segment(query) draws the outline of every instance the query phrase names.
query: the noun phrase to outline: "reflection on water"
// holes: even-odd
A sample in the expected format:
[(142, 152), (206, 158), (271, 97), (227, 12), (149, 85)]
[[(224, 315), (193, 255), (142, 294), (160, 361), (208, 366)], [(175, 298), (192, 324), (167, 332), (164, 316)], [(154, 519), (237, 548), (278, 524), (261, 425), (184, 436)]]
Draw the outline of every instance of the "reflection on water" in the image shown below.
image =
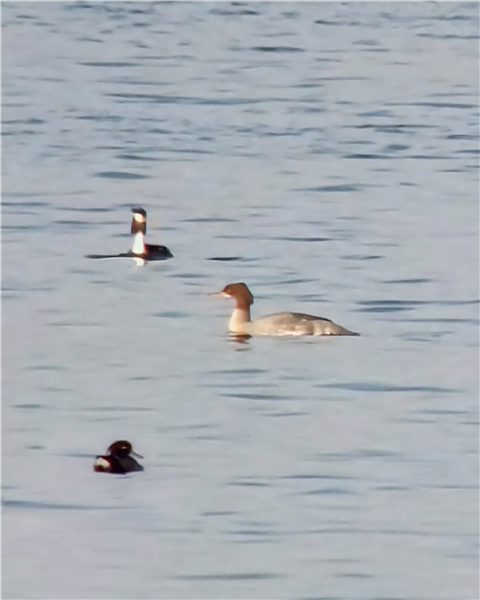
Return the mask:
[(230, 333), (229, 336), (229, 340), (240, 344), (248, 344), (248, 340), (253, 336), (247, 335), (242, 335)]
[[(352, 598), (453, 599), (478, 598), (478, 3), (463, 3), (323, 3), (77, 3), (7, 3), (3, 5), (3, 393), (3, 593), (7, 598)], [(306, 338), (229, 336), (224, 307), (208, 296), (229, 281), (246, 281), (255, 289), (264, 315), (289, 306), (308, 314), (324, 314), (363, 333), (354, 345), (335, 337)], [(137, 267), (132, 260), (88, 261), (84, 256), (127, 249), (131, 242), (122, 214), (140, 204), (150, 213), (149, 234), (174, 250), (173, 260)], [(128, 439), (146, 455), (142, 475), (100, 477), (91, 470), (95, 454), (113, 439)]]

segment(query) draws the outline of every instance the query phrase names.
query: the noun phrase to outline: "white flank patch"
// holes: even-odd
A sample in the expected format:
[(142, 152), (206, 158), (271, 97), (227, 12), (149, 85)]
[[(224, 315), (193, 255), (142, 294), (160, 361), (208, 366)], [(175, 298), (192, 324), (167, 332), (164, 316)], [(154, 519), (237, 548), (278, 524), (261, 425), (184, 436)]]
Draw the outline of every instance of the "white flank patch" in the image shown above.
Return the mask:
[(99, 467), (103, 469), (110, 469), (111, 466), (109, 462), (102, 457), (97, 457), (94, 463), (94, 467)]

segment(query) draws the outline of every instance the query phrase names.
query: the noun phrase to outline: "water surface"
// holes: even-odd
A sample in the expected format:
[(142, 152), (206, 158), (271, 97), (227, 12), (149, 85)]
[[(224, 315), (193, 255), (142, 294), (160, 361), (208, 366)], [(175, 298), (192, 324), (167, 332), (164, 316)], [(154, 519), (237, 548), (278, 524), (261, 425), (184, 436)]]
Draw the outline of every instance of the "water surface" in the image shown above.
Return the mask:
[[(462, 600), (478, 597), (478, 3), (17, 3), (2, 5), (3, 29), (3, 594), (5, 598), (193, 598)], [(255, 315), (290, 309), (322, 315), (362, 334), (359, 338), (257, 339), (235, 344), (226, 333), (231, 302), (207, 295), (234, 281), (246, 281), (255, 296)], [(170, 248), (175, 259), (141, 268), (126, 261), (87, 261), (84, 254), (125, 252), (129, 246), (130, 207), (141, 204), (149, 213), (149, 238)], [(116, 439), (129, 439), (144, 457), (145, 472), (123, 477), (94, 474), (91, 462)]]

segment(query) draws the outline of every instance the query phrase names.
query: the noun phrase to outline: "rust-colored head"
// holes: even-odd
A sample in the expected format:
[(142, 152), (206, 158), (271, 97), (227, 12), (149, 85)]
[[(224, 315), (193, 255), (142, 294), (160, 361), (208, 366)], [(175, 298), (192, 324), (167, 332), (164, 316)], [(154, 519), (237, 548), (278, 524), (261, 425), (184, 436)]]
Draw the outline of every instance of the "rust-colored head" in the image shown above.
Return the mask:
[(107, 450), (108, 455), (120, 456), (118, 457), (131, 455), (135, 456), (139, 458), (143, 458), (144, 457), (133, 451), (132, 444), (125, 440), (115, 441)]
[(249, 289), (245, 283), (232, 283), (234, 284), (229, 284), (221, 291), (216, 294), (226, 297), (234, 298), (237, 302), (237, 304), (246, 304), (248, 307), (254, 303), (254, 299)]

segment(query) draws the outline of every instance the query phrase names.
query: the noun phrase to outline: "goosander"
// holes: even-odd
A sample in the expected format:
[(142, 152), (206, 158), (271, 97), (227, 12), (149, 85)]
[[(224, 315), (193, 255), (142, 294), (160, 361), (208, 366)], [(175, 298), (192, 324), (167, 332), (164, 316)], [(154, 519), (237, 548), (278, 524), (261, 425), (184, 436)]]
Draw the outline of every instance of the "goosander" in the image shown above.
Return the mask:
[(131, 455), (140, 458), (144, 457), (134, 452), (130, 442), (122, 440), (114, 442), (107, 450), (107, 455), (97, 456), (94, 463), (94, 471), (99, 472), (105, 472), (117, 474), (123, 474), (135, 471), (143, 471), (144, 469)]
[(228, 284), (223, 290), (215, 294), (235, 299), (236, 305), (229, 322), (229, 331), (233, 334), (241, 336), (262, 335), (275, 335), (279, 336), (288, 335), (300, 336), (305, 335), (346, 335), (355, 336), (360, 335), (348, 330), (328, 319), (301, 313), (285, 312), (273, 314), (251, 322), (250, 307), (254, 301), (253, 296), (245, 283)]
[(174, 257), (169, 249), (160, 245), (146, 244), (144, 240), (147, 228), (147, 212), (142, 208), (132, 208), (133, 216), (131, 226), (131, 234), (134, 235), (134, 241), (131, 250), (125, 253), (114, 255), (87, 255), (87, 258), (97, 259), (118, 258), (133, 258), (137, 264), (144, 264), (148, 261), (156, 261), (165, 260)]

